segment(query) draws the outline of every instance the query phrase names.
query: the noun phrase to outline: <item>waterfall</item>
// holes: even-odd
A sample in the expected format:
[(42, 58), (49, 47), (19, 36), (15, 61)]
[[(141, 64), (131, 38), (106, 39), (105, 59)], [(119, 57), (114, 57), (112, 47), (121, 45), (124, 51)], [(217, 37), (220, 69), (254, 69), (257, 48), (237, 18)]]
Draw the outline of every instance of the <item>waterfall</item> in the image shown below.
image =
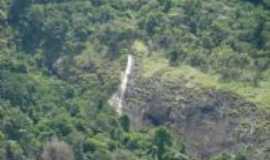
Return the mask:
[(130, 75), (132, 72), (134, 62), (133, 62), (134, 60), (132, 55), (128, 55), (127, 63), (125, 71), (122, 75), (121, 78), (121, 83), (118, 90), (112, 97), (109, 101), (110, 105), (116, 107), (116, 112), (121, 115), (122, 113), (123, 104), (127, 87)]

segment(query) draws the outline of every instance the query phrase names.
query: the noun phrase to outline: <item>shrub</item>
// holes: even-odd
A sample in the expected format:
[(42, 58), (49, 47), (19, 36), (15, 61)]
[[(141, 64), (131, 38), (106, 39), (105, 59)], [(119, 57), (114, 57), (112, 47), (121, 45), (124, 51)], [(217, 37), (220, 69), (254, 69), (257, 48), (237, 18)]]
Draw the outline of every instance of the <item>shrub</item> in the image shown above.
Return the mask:
[(73, 160), (74, 158), (73, 152), (71, 147), (63, 141), (59, 141), (56, 137), (49, 142), (48, 143), (45, 147), (43, 152), (41, 156), (41, 160)]

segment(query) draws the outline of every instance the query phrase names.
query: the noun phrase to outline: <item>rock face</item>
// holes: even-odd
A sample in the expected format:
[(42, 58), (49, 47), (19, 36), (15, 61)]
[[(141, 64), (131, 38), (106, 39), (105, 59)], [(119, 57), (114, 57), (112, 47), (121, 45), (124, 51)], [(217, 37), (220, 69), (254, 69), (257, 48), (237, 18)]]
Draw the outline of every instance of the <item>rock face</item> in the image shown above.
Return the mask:
[(258, 140), (256, 127), (258, 122), (259, 113), (257, 109), (256, 105), (246, 101), (240, 97), (231, 93), (214, 90), (195, 87), (191, 87), (187, 81), (183, 80), (176, 81), (162, 80), (159, 75), (148, 79), (135, 78), (129, 85), (125, 98), (126, 103), (124, 110), (130, 117), (136, 127), (139, 127), (145, 125), (167, 125), (175, 129), (183, 138), (189, 152), (196, 153), (198, 158), (203, 159), (207, 159), (211, 156), (224, 151), (238, 151), (243, 145), (247, 145), (253, 148), (258, 144)]

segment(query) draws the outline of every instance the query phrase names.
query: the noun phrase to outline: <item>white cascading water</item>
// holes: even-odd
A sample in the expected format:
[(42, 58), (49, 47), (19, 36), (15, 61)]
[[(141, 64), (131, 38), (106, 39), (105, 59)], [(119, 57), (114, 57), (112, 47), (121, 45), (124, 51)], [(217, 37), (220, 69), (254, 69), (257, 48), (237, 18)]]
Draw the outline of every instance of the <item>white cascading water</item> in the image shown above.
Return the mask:
[(128, 83), (130, 75), (132, 72), (133, 64), (134, 62), (133, 57), (132, 55), (128, 55), (128, 57), (126, 69), (124, 73), (121, 77), (121, 84), (120, 84), (118, 92), (114, 94), (112, 98), (109, 101), (110, 105), (116, 107), (116, 111), (120, 116), (122, 113), (123, 104)]

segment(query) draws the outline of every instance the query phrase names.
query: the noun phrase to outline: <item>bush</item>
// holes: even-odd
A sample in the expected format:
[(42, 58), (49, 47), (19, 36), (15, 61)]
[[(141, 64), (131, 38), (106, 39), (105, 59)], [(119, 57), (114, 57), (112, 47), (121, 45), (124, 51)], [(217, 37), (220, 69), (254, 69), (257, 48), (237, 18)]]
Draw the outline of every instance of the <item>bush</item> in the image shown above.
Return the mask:
[(53, 138), (45, 147), (41, 156), (41, 159), (44, 160), (73, 160), (74, 158), (73, 152), (71, 147), (63, 141), (59, 141), (57, 138)]

